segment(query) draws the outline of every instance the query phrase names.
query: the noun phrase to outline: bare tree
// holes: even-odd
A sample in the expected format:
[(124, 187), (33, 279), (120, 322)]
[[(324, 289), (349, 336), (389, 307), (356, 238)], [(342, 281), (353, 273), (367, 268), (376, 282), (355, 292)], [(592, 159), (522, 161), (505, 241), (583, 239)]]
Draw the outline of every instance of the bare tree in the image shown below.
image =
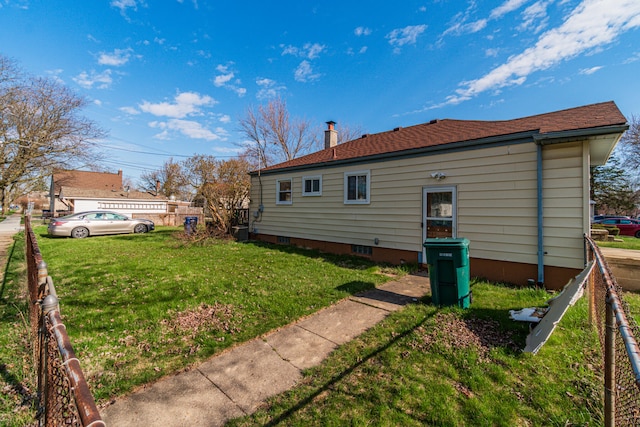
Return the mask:
[(366, 133), (360, 125), (351, 126), (338, 123), (336, 126), (337, 136), (337, 143), (340, 144), (354, 140), (362, 137), (362, 135)]
[(630, 127), (623, 135), (620, 141), (624, 155), (630, 166), (636, 170), (640, 169), (640, 116), (632, 115), (628, 120)]
[(208, 155), (195, 155), (183, 161), (183, 166), (185, 173), (185, 180), (195, 194), (201, 196), (200, 190), (204, 183), (216, 181), (216, 160), (214, 156)]
[(196, 198), (202, 200), (208, 213), (213, 219), (215, 225), (222, 233), (229, 233), (235, 215), (238, 209), (242, 208), (248, 199), (250, 184), (249, 172), (252, 164), (243, 157), (221, 161), (209, 155), (197, 155), (188, 159), (183, 163), (189, 183), (197, 194)]
[(8, 59), (0, 56), (0, 204), (4, 213), (7, 209), (12, 197), (17, 197), (19, 192), (28, 191), (31, 183), (51, 174), (55, 168), (68, 169), (78, 165), (86, 166), (99, 160), (95, 150), (95, 140), (104, 137), (105, 133), (93, 122), (79, 115), (79, 111), (87, 104), (85, 100), (54, 80), (27, 76), (17, 69), (14, 63)]
[(123, 180), (122, 184), (124, 189), (135, 190), (136, 188), (136, 186), (133, 180), (129, 177), (125, 177), (127, 176), (123, 177)]
[(179, 199), (186, 200), (190, 199), (190, 193), (187, 188), (187, 180), (183, 166), (180, 162), (176, 162), (170, 157), (159, 170), (143, 173), (140, 178), (139, 186), (143, 189), (153, 194), (169, 197), (173, 196)]
[(638, 202), (640, 202), (639, 193), (634, 188), (632, 180), (628, 170), (624, 168), (621, 161), (613, 154), (605, 165), (593, 168), (591, 172), (591, 199), (596, 202), (597, 211), (602, 214), (615, 214), (636, 215)]
[(290, 117), (285, 101), (280, 98), (276, 98), (257, 108), (249, 107), (244, 117), (239, 120), (241, 129), (249, 140), (245, 153), (249, 161), (256, 163), (261, 167), (268, 166), (277, 163), (290, 160), (308, 153), (319, 146), (318, 132), (314, 129), (307, 120)]
[(215, 176), (215, 180), (211, 182), (207, 182), (202, 185), (200, 191), (207, 201), (207, 206), (213, 218), (214, 223), (219, 230), (225, 233), (230, 233), (233, 219), (237, 210), (242, 208), (249, 197), (250, 181), (249, 175), (250, 167), (250, 163), (243, 159), (231, 159), (216, 162)]

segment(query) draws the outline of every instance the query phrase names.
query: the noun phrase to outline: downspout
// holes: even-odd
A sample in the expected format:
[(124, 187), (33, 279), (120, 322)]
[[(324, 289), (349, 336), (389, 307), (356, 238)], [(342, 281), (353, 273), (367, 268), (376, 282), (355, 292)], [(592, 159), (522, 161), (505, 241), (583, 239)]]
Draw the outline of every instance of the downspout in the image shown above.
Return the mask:
[(544, 232), (543, 209), (543, 179), (542, 156), (542, 143), (537, 141), (537, 220), (538, 240), (537, 238), (538, 250), (538, 273), (537, 286), (544, 286), (544, 257), (545, 253), (544, 248)]

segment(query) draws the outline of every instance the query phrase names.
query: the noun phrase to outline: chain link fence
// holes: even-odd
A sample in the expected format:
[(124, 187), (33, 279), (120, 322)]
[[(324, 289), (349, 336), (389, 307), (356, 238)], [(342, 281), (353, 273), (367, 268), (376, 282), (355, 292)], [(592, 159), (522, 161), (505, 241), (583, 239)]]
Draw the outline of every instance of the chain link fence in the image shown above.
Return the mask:
[[(59, 426), (104, 427), (105, 423), (101, 419), (60, 317), (60, 310), (52, 279), (48, 274), (30, 223), (30, 217), (25, 217), (25, 227), (30, 305), (30, 317), (38, 381), (38, 409), (36, 426)], [(598, 247), (590, 237), (585, 236), (587, 262), (596, 264), (589, 279), (590, 320), (597, 328), (603, 351), (603, 362), (605, 379), (604, 392), (605, 426), (640, 426), (640, 349), (636, 341), (640, 336), (640, 329), (630, 314), (629, 308), (622, 298), (622, 290), (617, 283)]]
[(30, 216), (26, 216), (25, 221), (28, 285), (30, 300), (29, 314), (33, 346), (33, 355), (38, 381), (36, 426), (55, 426), (104, 427), (105, 425), (101, 418), (72, 347), (64, 325), (61, 320), (58, 300), (52, 280), (48, 273), (31, 226)]
[(640, 329), (630, 314), (629, 308), (622, 298), (622, 290), (617, 283), (598, 247), (591, 238), (586, 237), (587, 261), (595, 263), (589, 282), (590, 316), (592, 323), (596, 325), (603, 350), (605, 378), (604, 392), (605, 426), (640, 426), (640, 351), (637, 344), (637, 339), (640, 335)]

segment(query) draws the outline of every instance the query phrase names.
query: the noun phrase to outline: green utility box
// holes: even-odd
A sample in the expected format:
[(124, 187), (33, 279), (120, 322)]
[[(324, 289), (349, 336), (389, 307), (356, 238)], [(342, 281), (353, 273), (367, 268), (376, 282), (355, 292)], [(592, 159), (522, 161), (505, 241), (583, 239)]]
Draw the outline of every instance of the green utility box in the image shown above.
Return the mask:
[(444, 306), (457, 305), (462, 308), (468, 308), (471, 302), (471, 294), (469, 280), (469, 240), (465, 238), (430, 238), (425, 240), (424, 244), (429, 272), (432, 300), (435, 305)]

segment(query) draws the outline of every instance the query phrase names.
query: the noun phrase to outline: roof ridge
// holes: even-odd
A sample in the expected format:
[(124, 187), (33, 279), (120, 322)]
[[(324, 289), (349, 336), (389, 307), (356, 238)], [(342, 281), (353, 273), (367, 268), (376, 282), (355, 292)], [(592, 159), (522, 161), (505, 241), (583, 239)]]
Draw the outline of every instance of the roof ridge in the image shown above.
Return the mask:
[(469, 143), (490, 138), (512, 136), (521, 139), (523, 134), (532, 132), (543, 134), (581, 130), (626, 124), (626, 119), (612, 100), (550, 112), (504, 120), (435, 119), (429, 122), (396, 128), (372, 134), (367, 134), (359, 138), (297, 158), (261, 169), (260, 171), (270, 171), (293, 167), (310, 167), (314, 165), (387, 154), (397, 152), (440, 146), (453, 143)]

